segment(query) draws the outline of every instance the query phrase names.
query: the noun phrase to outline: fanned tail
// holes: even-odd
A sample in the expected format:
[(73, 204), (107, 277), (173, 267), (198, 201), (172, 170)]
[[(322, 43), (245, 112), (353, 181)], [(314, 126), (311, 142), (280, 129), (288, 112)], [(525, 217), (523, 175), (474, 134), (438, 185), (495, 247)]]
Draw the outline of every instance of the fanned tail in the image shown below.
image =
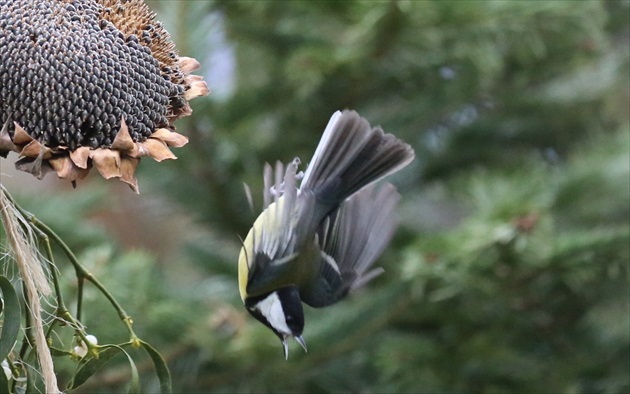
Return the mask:
[(313, 157), (305, 173), (301, 186), (302, 191), (312, 191), (319, 203), (331, 207), (335, 206), (365, 186), (397, 171), (409, 164), (415, 156), (411, 147), (391, 134), (385, 134), (380, 127), (372, 128), (368, 122), (354, 111), (346, 110), (342, 112), (337, 111), (331, 118)]

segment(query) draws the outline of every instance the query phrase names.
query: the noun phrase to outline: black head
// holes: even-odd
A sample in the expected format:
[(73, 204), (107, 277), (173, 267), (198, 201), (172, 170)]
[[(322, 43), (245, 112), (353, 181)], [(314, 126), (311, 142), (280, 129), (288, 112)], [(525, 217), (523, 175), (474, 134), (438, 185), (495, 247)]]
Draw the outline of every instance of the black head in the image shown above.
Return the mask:
[(245, 305), (248, 311), (258, 320), (268, 327), (279, 337), (283, 344), (285, 354), (285, 358), (288, 357), (288, 349), (287, 338), (294, 337), (299, 344), (306, 350), (305, 342), (301, 336), (304, 326), (304, 317), (302, 304), (296, 287), (292, 286), (281, 288), (273, 292), (265, 294), (261, 296), (246, 298)]

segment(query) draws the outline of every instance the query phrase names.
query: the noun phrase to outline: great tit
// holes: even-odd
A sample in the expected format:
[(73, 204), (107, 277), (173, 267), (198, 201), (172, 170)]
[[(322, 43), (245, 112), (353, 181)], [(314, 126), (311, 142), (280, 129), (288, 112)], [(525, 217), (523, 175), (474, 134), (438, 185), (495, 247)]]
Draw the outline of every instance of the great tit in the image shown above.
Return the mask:
[(312, 307), (324, 307), (335, 303), (382, 272), (380, 268), (369, 270), (391, 239), (395, 227), (394, 208), (400, 196), (392, 185), (374, 186), (376, 181), (403, 168), (414, 159), (414, 152), (410, 146), (378, 127), (373, 127), (355, 111), (334, 112), (327, 126), (305, 173), (298, 173), (299, 159), (295, 159), (285, 167), (278, 162), (273, 170), (268, 163), (264, 170), (264, 209), (256, 220), (244, 241), (239, 257), (239, 288), (241, 297), (248, 312), (274, 332), (282, 341), (285, 358), (288, 358), (288, 338), (293, 337), (306, 351), (307, 347), (302, 335), (304, 324), (303, 302)]

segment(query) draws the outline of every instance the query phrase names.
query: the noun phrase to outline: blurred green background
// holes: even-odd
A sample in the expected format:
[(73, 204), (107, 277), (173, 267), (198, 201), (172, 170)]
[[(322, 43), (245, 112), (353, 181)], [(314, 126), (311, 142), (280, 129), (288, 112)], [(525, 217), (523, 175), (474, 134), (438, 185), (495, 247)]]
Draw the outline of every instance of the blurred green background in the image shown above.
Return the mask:
[[(75, 189), (52, 176), (39, 183), (28, 174), (12, 172), (14, 155), (2, 161), (3, 183), (22, 205), (60, 233), (87, 267), (113, 292), (133, 318), (138, 335), (155, 346), (170, 363), (175, 392), (336, 392), (627, 393), (630, 389), (630, 307), (629, 303), (630, 181), (629, 81), (630, 1), (217, 1), (148, 1), (170, 32), (182, 55), (198, 58), (212, 95), (192, 101), (193, 114), (176, 125), (192, 142), (175, 152), (179, 160), (159, 163), (143, 160), (138, 173), (141, 195), (135, 196), (125, 185), (91, 176)], [(250, 185), (260, 208), (263, 162), (309, 159), (332, 112), (352, 107), (369, 120), (413, 145), (418, 159), (391, 180), (401, 192), (399, 231), (379, 263), (387, 272), (342, 303), (324, 310), (307, 309), (305, 337), (310, 349), (307, 355), (293, 342), (286, 362), (277, 338), (245, 312), (238, 295), (236, 262), (240, 243), (256, 216), (248, 208), (242, 184)], [(126, 333), (112, 309), (88, 285), (83, 321), (101, 343), (126, 341)], [(129, 369), (122, 358), (111, 362), (78, 392), (120, 392), (128, 383)], [(136, 352), (145, 392), (159, 390), (149, 359)], [(77, 294), (71, 266), (60, 263), (67, 298)], [(60, 381), (67, 381), (73, 367), (59, 362)]]

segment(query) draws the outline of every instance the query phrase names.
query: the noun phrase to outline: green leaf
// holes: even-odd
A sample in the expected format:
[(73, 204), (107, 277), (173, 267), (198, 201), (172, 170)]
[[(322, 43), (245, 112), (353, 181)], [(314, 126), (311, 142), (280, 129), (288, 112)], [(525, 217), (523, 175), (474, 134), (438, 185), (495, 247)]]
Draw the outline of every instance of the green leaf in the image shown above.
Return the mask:
[(11, 283), (6, 277), (0, 275), (0, 289), (5, 304), (2, 313), (4, 316), (2, 329), (0, 333), (0, 361), (6, 358), (13, 348), (14, 345), (20, 330), (21, 314), (18, 297)]
[(131, 372), (131, 380), (129, 389), (128, 394), (136, 394), (140, 393), (140, 383), (139, 376), (136, 365), (131, 357), (127, 352), (120, 348), (127, 357), (130, 364)]
[(80, 386), (113, 357), (121, 351), (125, 351), (120, 346), (114, 345), (106, 345), (98, 354), (98, 358), (92, 357), (87, 357), (81, 360), (73, 377), (68, 386), (68, 390), (74, 389)]
[(140, 392), (140, 383), (139, 376), (136, 365), (131, 357), (123, 348), (123, 346), (129, 346), (129, 344), (123, 344), (122, 346), (116, 345), (104, 345), (98, 354), (98, 358), (92, 357), (82, 360), (77, 369), (77, 371), (68, 386), (68, 390), (74, 389), (78, 387), (86, 381), (99, 369), (104, 365), (112, 358), (116, 355), (122, 352), (127, 357), (130, 364), (131, 374), (129, 393), (135, 394)]
[(0, 368), (0, 392), (4, 392), (9, 393), (9, 382), (2, 368)]
[(172, 392), (172, 388), (170, 372), (162, 356), (149, 344), (143, 341), (140, 341), (141, 345), (153, 361), (160, 384), (160, 392), (164, 394), (169, 394)]
[(36, 377), (39, 376), (39, 371), (35, 368), (30, 365), (26, 365), (26, 387), (24, 391), (25, 394), (39, 394), (40, 392), (37, 386)]

